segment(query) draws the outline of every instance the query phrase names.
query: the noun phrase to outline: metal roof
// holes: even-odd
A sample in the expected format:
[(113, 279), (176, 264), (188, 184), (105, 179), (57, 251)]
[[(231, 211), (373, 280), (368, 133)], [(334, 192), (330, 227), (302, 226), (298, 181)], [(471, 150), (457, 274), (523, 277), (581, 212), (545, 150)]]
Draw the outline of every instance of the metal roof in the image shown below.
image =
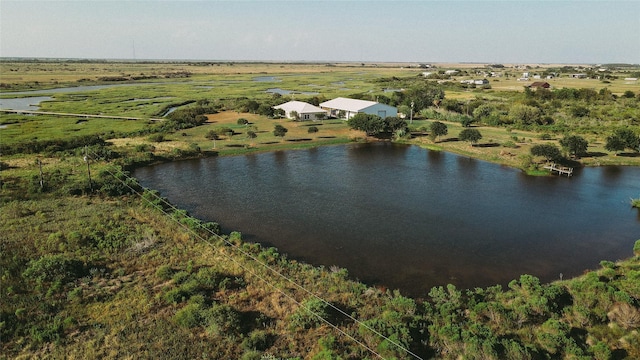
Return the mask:
[(358, 112), (364, 109), (379, 103), (371, 101), (339, 97), (322, 103), (320, 103), (320, 107), (334, 109), (343, 110), (353, 112)]
[(287, 112), (295, 111), (299, 114), (312, 113), (326, 113), (326, 111), (320, 108), (308, 103), (299, 101), (291, 101), (272, 107), (276, 109), (281, 109)]

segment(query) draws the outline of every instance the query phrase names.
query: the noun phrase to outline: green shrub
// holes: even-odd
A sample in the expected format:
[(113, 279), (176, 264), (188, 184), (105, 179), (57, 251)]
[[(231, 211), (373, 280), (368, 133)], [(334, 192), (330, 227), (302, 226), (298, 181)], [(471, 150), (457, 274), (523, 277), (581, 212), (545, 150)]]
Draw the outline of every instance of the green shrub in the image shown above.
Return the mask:
[(270, 345), (270, 341), (269, 334), (265, 331), (261, 330), (257, 330), (250, 333), (248, 337), (244, 339), (242, 343), (242, 347), (246, 350), (258, 350), (262, 351), (267, 349)]
[(240, 118), (237, 120), (237, 124), (240, 125), (245, 125), (249, 123), (250, 122), (246, 119), (244, 118)]
[(202, 305), (198, 303), (190, 303), (181, 309), (174, 315), (173, 320), (179, 326), (187, 328), (191, 328), (202, 325), (204, 323), (204, 319), (202, 315)]
[(239, 334), (241, 329), (241, 322), (239, 313), (229, 305), (223, 304), (215, 304), (208, 310), (207, 310), (205, 315), (208, 333), (217, 335), (222, 334), (228, 334), (230, 335)]
[(67, 298), (69, 301), (78, 300), (82, 299), (83, 291), (84, 290), (80, 287), (77, 287), (67, 293)]
[(190, 278), (190, 274), (188, 272), (184, 271), (180, 271), (176, 273), (175, 273), (172, 278), (176, 284), (181, 284), (185, 282)]
[(510, 148), (518, 148), (518, 144), (517, 146), (513, 141), (509, 140), (502, 144), (503, 147)]
[(312, 126), (308, 128), (308, 133), (317, 133), (319, 131), (317, 127), (316, 126)]
[(158, 143), (161, 142), (165, 141), (165, 135), (162, 133), (157, 133), (149, 136), (148, 139), (149, 141)]
[(186, 301), (190, 294), (186, 293), (181, 289), (177, 288), (175, 288), (166, 292), (163, 296), (164, 301), (169, 304), (175, 304), (180, 303)]
[(38, 283), (59, 281), (64, 283), (83, 276), (86, 274), (86, 270), (82, 262), (74, 259), (68, 258), (67, 255), (61, 254), (47, 254), (36, 260), (33, 260), (28, 263), (27, 268), (23, 273), (23, 276), (27, 279), (35, 280)]
[(168, 265), (163, 265), (157, 269), (155, 275), (161, 279), (163, 280), (167, 280), (171, 279), (174, 273), (173, 269)]
[(640, 256), (640, 239), (638, 241), (637, 239), (634, 245), (633, 250), (633, 251), (636, 256)]
[(327, 319), (329, 316), (329, 305), (320, 299), (313, 297), (315, 298), (310, 298), (304, 301), (300, 307), (291, 315), (290, 323), (293, 328), (303, 329), (307, 329), (318, 326), (323, 323), (323, 319)]
[(154, 146), (150, 144), (140, 144), (135, 146), (135, 151), (138, 152), (151, 152), (155, 151), (155, 146)]
[(221, 273), (215, 269), (211, 267), (204, 267), (199, 269), (195, 277), (199, 285), (204, 288), (211, 289), (216, 289), (223, 277)]
[(41, 326), (35, 326), (30, 329), (29, 333), (32, 339), (37, 343), (52, 342), (60, 340), (63, 334), (63, 320), (57, 316), (49, 321), (45, 322), (45, 325)]

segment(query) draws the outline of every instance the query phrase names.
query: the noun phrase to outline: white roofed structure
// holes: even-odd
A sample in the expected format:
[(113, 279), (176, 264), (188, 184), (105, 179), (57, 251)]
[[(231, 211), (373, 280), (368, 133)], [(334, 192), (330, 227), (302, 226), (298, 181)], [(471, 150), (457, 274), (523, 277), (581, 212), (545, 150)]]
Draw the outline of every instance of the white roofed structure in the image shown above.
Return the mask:
[(358, 113), (363, 113), (377, 115), (383, 118), (397, 116), (397, 109), (394, 107), (373, 101), (364, 100), (339, 97), (322, 103), (320, 103), (320, 107), (328, 111), (331, 116), (338, 117), (342, 117), (340, 112), (344, 112), (344, 118), (349, 119)]
[[(305, 102), (297, 101), (291, 101), (272, 107), (275, 109), (281, 109), (285, 112), (285, 116), (290, 119), (299, 120), (313, 120), (324, 119), (329, 114), (325, 110), (321, 108)], [(297, 112), (298, 117), (294, 116)]]

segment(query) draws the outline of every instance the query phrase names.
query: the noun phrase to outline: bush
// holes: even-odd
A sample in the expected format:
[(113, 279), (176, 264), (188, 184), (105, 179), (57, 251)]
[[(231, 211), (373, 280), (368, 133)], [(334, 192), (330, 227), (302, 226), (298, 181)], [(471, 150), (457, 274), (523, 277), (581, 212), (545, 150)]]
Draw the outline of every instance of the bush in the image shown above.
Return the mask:
[(65, 254), (57, 254), (53, 255), (49, 254), (43, 256), (36, 260), (29, 261), (27, 268), (22, 274), (25, 278), (34, 280), (39, 283), (59, 281), (64, 283), (83, 276), (86, 274), (84, 264), (80, 261), (68, 258)]
[(172, 277), (174, 273), (173, 269), (168, 265), (164, 265), (159, 268), (158, 268), (156, 272), (156, 276), (163, 280), (170, 280)]
[(149, 141), (158, 143), (161, 142), (165, 141), (165, 135), (162, 133), (157, 133), (149, 136), (148, 139)]
[(309, 328), (318, 326), (323, 323), (323, 319), (329, 318), (329, 305), (323, 301), (317, 298), (310, 298), (303, 302), (301, 306), (291, 315), (290, 323), (293, 328), (309, 329)]
[(257, 330), (250, 333), (248, 337), (244, 339), (242, 343), (242, 347), (246, 350), (256, 350), (263, 351), (267, 349), (270, 345), (269, 334), (265, 331)]
[(174, 322), (179, 326), (187, 328), (191, 328), (202, 325), (204, 323), (204, 319), (202, 313), (202, 305), (198, 303), (192, 303), (187, 305), (176, 313), (173, 318)]
[(205, 316), (207, 325), (207, 331), (211, 334), (236, 334), (240, 333), (241, 327), (241, 323), (239, 313), (229, 305), (221, 304), (214, 304), (208, 311), (207, 309)]
[(518, 148), (518, 145), (513, 142), (514, 141), (508, 140), (502, 144), (503, 147), (510, 148)]
[(308, 128), (308, 133), (317, 133), (319, 131), (317, 127), (316, 126), (312, 126)]
[(249, 124), (249, 121), (247, 119), (243, 118), (239, 118), (237, 121), (237, 124), (240, 125), (245, 125)]

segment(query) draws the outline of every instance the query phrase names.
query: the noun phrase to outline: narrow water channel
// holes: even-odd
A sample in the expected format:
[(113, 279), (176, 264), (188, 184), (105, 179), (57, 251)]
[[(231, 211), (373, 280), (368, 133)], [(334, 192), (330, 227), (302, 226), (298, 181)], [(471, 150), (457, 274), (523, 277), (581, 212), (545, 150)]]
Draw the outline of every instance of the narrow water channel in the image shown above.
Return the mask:
[(601, 260), (616, 260), (632, 256), (633, 243), (640, 238), (640, 214), (630, 204), (630, 197), (640, 196), (640, 167), (606, 167), (579, 169), (573, 177), (529, 177), (514, 169), (451, 154), (386, 143), (349, 145), (241, 156), (180, 161), (137, 169), (134, 174), (144, 186), (157, 189), (171, 201), (199, 218), (219, 222), (225, 231), (241, 231), (245, 240), (274, 246), (291, 257), (317, 265), (345, 267), (353, 277), (369, 283), (402, 290), (404, 294), (422, 297), (433, 286), (451, 283), (463, 288), (505, 284), (522, 274), (532, 274), (545, 281), (578, 275), (587, 269), (596, 268)]

